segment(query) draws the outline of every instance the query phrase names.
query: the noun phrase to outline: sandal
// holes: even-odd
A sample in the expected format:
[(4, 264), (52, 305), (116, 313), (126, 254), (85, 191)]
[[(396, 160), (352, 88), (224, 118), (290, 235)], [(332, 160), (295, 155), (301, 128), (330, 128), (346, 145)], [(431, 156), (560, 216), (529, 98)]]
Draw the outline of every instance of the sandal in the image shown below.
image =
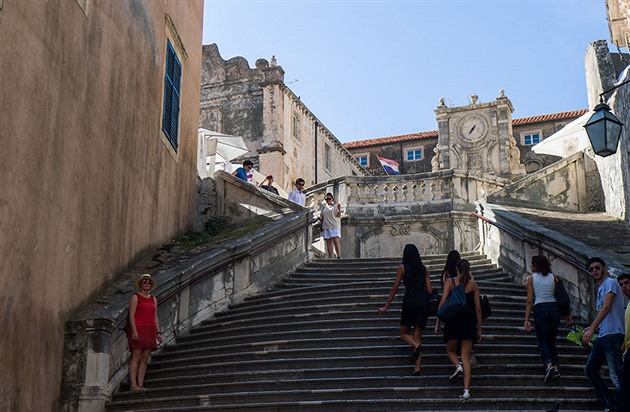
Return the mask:
[(422, 345), (418, 345), (411, 356), (411, 362), (416, 362), (422, 352)]

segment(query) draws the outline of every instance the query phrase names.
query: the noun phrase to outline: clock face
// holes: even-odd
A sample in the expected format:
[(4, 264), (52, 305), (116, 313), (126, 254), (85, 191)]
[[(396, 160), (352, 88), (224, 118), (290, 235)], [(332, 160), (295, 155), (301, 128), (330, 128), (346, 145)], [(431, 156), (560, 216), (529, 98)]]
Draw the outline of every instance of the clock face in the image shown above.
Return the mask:
[(480, 140), (486, 135), (487, 131), (487, 123), (484, 117), (477, 115), (472, 114), (465, 117), (460, 121), (457, 128), (459, 135), (462, 139), (470, 142), (474, 142)]

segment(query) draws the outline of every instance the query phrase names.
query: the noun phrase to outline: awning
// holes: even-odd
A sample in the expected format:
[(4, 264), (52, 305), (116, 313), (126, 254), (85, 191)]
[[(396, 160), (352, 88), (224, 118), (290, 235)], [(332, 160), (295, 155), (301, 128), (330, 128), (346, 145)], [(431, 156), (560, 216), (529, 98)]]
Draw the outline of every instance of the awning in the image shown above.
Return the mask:
[(590, 147), (590, 142), (583, 126), (593, 114), (592, 110), (591, 110), (569, 123), (560, 130), (532, 147), (532, 151), (538, 154), (548, 154), (562, 157), (566, 157)]

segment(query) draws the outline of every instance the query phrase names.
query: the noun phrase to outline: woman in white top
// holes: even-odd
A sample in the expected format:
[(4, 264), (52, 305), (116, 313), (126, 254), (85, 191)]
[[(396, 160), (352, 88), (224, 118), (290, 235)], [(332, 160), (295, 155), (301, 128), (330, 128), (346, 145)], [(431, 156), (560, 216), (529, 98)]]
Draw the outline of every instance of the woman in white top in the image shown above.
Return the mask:
[(337, 259), (341, 257), (340, 238), (341, 234), (340, 229), (341, 224), (340, 220), (341, 216), (341, 211), (340, 204), (334, 204), (334, 198), (332, 193), (326, 193), (325, 197), (326, 203), (321, 209), (321, 213), (319, 218), (322, 223), (322, 233), (324, 240), (325, 238), (327, 252), (330, 259), (334, 258), (333, 249), (333, 244), (337, 255)]
[[(556, 339), (561, 317), (556, 300), (554, 296), (556, 278), (551, 272), (551, 266), (549, 260), (543, 255), (532, 256), (531, 265), (532, 275), (527, 278), (527, 296), (524, 329), (528, 332), (532, 330), (532, 325), (529, 319), (533, 304), (534, 310), (535, 330), (539, 349), (545, 368), (544, 382), (548, 383), (551, 379), (560, 377)], [(571, 324), (571, 314), (567, 318), (567, 324)]]

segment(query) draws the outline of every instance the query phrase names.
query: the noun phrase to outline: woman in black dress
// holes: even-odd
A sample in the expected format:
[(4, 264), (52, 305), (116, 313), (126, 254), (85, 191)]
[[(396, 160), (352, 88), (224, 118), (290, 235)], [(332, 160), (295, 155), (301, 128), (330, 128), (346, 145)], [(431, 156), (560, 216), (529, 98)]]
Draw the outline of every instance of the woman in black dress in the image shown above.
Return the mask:
[[(422, 361), (422, 351), (421, 338), (423, 330), (426, 326), (428, 315), (428, 294), (432, 293), (432, 289), (429, 272), (423, 264), (417, 247), (412, 244), (407, 244), (404, 249), (402, 262), (397, 271), (397, 275), (388, 297), (386, 304), (377, 311), (382, 314), (387, 311), (397, 292), (401, 279), (405, 287), (405, 293), (402, 307), (400, 333), (401, 339), (412, 347), (413, 351), (411, 359), (415, 364), (413, 375), (419, 375)], [(410, 333), (413, 326), (413, 334)]]
[[(460, 397), (465, 400), (470, 397), (471, 366), (470, 359), (473, 344), (481, 341), (481, 332), (482, 318), (479, 288), (472, 278), (470, 272), (470, 263), (462, 258), (456, 265), (458, 277), (445, 283), (443, 295), (440, 304), (440, 308), (449, 296), (453, 288), (463, 283), (465, 291), (467, 306), (467, 311), (445, 322), (444, 331), (444, 339), (449, 359), (455, 367), (455, 372), (448, 378), (452, 381), (463, 373), (464, 379), (464, 393)], [(461, 343), (461, 364), (457, 354), (457, 344)], [(440, 320), (438, 317), (435, 328), (437, 334), (440, 330)]]

